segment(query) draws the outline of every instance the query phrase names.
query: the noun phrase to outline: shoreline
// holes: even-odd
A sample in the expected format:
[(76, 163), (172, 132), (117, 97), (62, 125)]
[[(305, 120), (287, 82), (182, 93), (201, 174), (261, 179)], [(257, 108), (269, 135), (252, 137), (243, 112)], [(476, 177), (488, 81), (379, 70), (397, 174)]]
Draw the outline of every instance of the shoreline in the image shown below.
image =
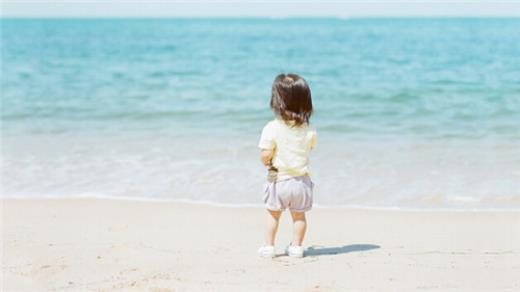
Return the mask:
[[(174, 199), (160, 198), (131, 197), (113, 196), (75, 196), (71, 197), (55, 196), (12, 196), (6, 197), (0, 196), (0, 201), (7, 200), (108, 200), (134, 202), (147, 202), (158, 203), (183, 204), (196, 205), (225, 208), (255, 208), (264, 209), (264, 204), (237, 204), (216, 202), (207, 200)], [(385, 206), (342, 205), (330, 206), (332, 205), (322, 205), (314, 203), (312, 209), (329, 209), (352, 210), (365, 210), (384, 211), (407, 212), (430, 212), (463, 213), (467, 212), (472, 213), (477, 213), (481, 212), (486, 213), (502, 212), (511, 213), (520, 213), (520, 208), (499, 208), (495, 207), (485, 208), (470, 208), (448, 207), (407, 207)]]
[(519, 291), (520, 284), (520, 212), (413, 212), (353, 209), (332, 209), (317, 208), (308, 212), (309, 228), (304, 244), (308, 254), (302, 259), (293, 259), (283, 255), (283, 249), (290, 240), (291, 230), (290, 216), (286, 212), (282, 215), (276, 246), (278, 256), (272, 260), (259, 258), (255, 251), (262, 243), (265, 211), (261, 208), (234, 208), (192, 204), (94, 199), (23, 200), (2, 198), (2, 243), (3, 247), (2, 270), (4, 278), (3, 287), (6, 291), (47, 291), (56, 289), (70, 291), (256, 291), (412, 291), (424, 289), (432, 291)]

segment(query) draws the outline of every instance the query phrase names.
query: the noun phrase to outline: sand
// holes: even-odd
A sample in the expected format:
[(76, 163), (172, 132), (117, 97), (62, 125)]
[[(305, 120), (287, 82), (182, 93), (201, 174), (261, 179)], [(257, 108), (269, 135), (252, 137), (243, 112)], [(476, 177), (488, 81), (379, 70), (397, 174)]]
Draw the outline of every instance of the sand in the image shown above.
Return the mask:
[(316, 208), (308, 213), (309, 227), (305, 244), (308, 248), (307, 256), (302, 259), (289, 258), (281, 254), (285, 245), (290, 241), (291, 226), (288, 214), (283, 215), (276, 247), (281, 255), (273, 259), (258, 258), (255, 251), (262, 242), (264, 210), (256, 207), (239, 208), (177, 203), (130, 201), (103, 199), (3, 199), (2, 201), (2, 291), (322, 291), (520, 291), (520, 212), (423, 212), (384, 210)]

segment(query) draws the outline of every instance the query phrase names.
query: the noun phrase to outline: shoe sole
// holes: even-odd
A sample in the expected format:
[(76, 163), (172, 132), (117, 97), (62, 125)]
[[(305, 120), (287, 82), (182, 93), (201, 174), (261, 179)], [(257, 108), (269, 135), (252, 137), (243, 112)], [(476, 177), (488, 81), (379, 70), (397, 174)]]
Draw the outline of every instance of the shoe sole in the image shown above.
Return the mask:
[(294, 258), (303, 258), (304, 256), (305, 255), (295, 254), (287, 254), (287, 256)]

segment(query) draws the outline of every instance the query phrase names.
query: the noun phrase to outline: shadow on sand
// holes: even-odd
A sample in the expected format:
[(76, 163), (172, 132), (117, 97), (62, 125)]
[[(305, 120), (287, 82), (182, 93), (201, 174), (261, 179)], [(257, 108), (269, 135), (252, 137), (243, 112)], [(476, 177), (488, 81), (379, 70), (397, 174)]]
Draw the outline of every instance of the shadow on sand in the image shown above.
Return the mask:
[(343, 254), (347, 253), (354, 252), (366, 251), (380, 248), (380, 245), (364, 244), (354, 244), (350, 245), (346, 245), (341, 247), (329, 247), (317, 248), (313, 246), (306, 249), (305, 254), (307, 256), (313, 256), (332, 255)]

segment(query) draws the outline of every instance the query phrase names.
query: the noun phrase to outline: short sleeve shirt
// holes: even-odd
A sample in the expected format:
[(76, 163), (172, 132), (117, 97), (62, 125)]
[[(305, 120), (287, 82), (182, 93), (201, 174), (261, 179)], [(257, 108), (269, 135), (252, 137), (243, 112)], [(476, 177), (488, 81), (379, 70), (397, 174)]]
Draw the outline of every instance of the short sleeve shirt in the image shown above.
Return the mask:
[(262, 131), (258, 147), (267, 150), (273, 150), (274, 154), (272, 162), (274, 167), (278, 168), (278, 179), (282, 179), (310, 174), (308, 167), (310, 150), (316, 147), (317, 139), (317, 134), (315, 129), (308, 125), (294, 126), (294, 122), (286, 122), (280, 119), (276, 119), (266, 124)]

